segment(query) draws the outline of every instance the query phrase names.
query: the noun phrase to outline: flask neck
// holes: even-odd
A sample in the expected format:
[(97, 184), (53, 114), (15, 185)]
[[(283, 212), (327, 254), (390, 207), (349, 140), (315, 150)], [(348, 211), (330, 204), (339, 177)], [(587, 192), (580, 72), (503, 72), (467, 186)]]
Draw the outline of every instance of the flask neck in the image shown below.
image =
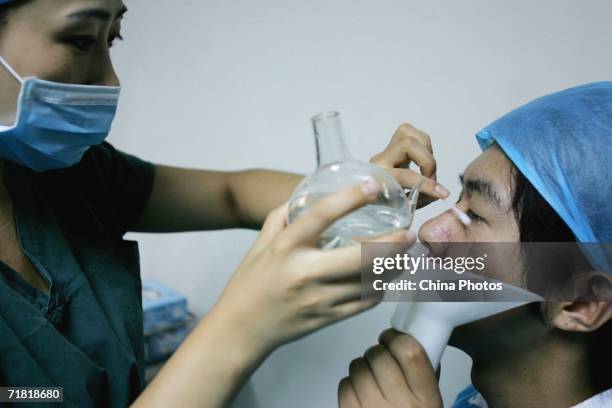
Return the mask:
[(318, 167), (332, 163), (343, 161), (350, 158), (350, 154), (346, 145), (344, 138), (340, 116), (339, 112), (326, 112), (312, 117), (312, 121), (315, 137), (317, 156), (317, 165)]

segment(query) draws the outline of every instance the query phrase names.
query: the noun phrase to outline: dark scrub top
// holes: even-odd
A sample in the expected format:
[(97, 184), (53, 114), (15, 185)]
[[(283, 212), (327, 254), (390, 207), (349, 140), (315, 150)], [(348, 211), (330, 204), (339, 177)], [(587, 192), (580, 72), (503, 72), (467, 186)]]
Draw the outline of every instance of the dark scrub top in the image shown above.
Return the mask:
[(0, 262), (0, 385), (5, 386), (61, 386), (64, 391), (64, 406), (108, 406), (125, 407), (143, 390), (143, 338), (139, 260), (137, 243), (121, 239), (127, 229), (139, 216), (151, 192), (154, 174), (153, 165), (115, 150), (108, 142), (89, 150), (79, 164), (67, 169), (38, 173), (9, 162), (5, 163), (4, 180), (13, 201), (15, 221), (22, 249), (50, 285), (50, 295), (43, 294), (25, 283), (18, 274)]

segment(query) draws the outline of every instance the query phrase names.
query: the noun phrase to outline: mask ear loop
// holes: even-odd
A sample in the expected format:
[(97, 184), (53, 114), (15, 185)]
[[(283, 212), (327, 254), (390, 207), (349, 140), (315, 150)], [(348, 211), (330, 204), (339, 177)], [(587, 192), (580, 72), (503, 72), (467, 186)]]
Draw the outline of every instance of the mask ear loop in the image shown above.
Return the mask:
[(17, 73), (8, 63), (1, 55), (0, 58), (0, 64), (22, 85), (24, 81)]

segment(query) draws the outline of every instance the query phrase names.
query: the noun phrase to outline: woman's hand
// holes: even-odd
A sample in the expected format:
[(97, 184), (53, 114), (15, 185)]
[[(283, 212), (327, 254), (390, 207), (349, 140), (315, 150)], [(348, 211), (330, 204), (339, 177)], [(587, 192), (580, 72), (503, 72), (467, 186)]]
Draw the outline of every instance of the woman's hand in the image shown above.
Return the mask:
[(409, 408), (425, 407), (429, 408), (442, 407), (442, 398), (438, 387), (436, 375), (428, 358), (420, 344), (412, 336), (389, 329), (382, 333), (379, 339), (379, 344), (368, 349), (362, 358), (358, 358), (351, 363), (349, 370), (349, 377), (343, 379), (339, 385), (338, 396), (340, 408), (392, 408), (396, 407)]
[[(283, 206), (269, 215), (257, 240), (234, 274), (216, 305), (202, 320), (165, 365), (158, 375), (135, 402), (134, 406), (226, 407), (251, 373), (275, 347), (367, 309), (375, 304), (374, 300), (361, 299), (360, 273), (361, 251), (358, 245), (332, 250), (321, 250), (316, 247), (320, 234), (338, 218), (374, 200), (378, 193), (374, 184), (368, 183), (347, 189), (321, 200), (293, 224), (287, 226), (287, 207)], [(377, 239), (384, 242), (407, 242), (416, 240), (415, 234), (408, 231), (399, 231)]]
[[(403, 124), (397, 129), (386, 149), (370, 158), (370, 162), (384, 168), (397, 179), (402, 187), (411, 188), (424, 176), (426, 180), (421, 188), (421, 194), (418, 201), (419, 207), (424, 206), (435, 200), (448, 197), (450, 193), (447, 189), (436, 181), (436, 161), (433, 155), (433, 150), (430, 137), (426, 133), (415, 128), (409, 124)], [(419, 167), (420, 173), (408, 168), (412, 162)]]
[[(243, 335), (249, 335), (251, 347), (259, 347), (262, 354), (281, 344), (307, 334), (327, 325), (375, 306), (376, 301), (362, 298), (360, 279), (361, 248), (357, 245), (333, 250), (322, 250), (315, 246), (322, 232), (338, 218), (374, 200), (378, 192), (374, 184), (368, 183), (344, 190), (321, 200), (293, 224), (287, 226), (287, 206), (276, 209), (268, 217), (257, 240), (233, 276), (215, 308), (233, 320)], [(415, 240), (414, 232), (400, 231), (376, 239), (383, 242), (406, 242)]]

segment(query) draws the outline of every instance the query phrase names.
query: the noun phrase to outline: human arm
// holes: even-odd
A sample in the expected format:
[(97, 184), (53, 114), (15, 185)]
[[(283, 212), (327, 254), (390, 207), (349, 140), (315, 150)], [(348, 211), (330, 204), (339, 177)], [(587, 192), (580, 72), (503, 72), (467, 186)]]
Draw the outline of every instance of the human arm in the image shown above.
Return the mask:
[[(268, 170), (258, 169), (230, 172), (189, 169), (156, 165), (152, 191), (143, 212), (131, 230), (146, 232), (165, 232), (238, 228), (260, 228), (266, 216), (270, 211), (289, 199), (292, 192), (303, 177), (297, 174)], [(371, 162), (384, 168), (404, 187), (412, 187), (424, 175), (427, 179), (422, 188), (422, 197), (419, 201), (422, 206), (436, 199), (448, 197), (448, 191), (436, 182), (436, 161), (434, 157), (431, 139), (427, 134), (407, 124), (403, 124), (396, 131), (385, 149), (371, 158)], [(407, 168), (410, 163), (415, 163), (419, 172)]]
[(141, 215), (129, 230), (143, 232), (171, 232), (236, 228), (248, 228), (259, 229), (269, 212), (286, 201), (302, 178), (296, 174), (258, 169), (230, 172), (190, 169), (156, 165), (154, 182), (150, 196)]
[[(271, 213), (255, 243), (234, 274), (214, 308), (198, 325), (133, 406), (190, 406), (222, 407), (227, 406), (244, 381), (266, 356), (278, 346), (374, 306), (376, 302), (368, 298), (362, 299), (360, 279), (360, 246), (354, 246), (332, 250), (317, 249), (316, 243), (322, 231), (338, 218), (374, 200), (378, 192), (371, 183), (347, 189), (321, 200), (293, 224), (287, 226), (287, 206)], [(414, 233), (399, 231), (376, 240), (387, 242), (414, 242)]]

